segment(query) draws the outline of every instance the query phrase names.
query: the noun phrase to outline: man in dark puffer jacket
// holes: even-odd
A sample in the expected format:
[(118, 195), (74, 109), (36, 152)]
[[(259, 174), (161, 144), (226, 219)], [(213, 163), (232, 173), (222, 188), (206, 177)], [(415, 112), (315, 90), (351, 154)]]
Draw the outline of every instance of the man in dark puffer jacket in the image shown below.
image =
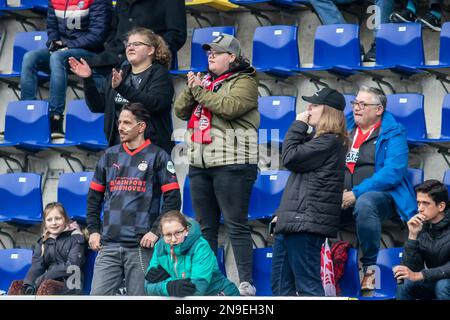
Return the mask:
[(428, 180), (416, 188), (418, 208), (418, 214), (412, 217), (408, 222), (409, 235), (405, 247), (401, 266), (394, 267), (394, 275), (399, 280), (405, 280), (404, 284), (398, 286), (397, 293), (397, 299), (404, 300), (427, 299), (450, 300), (450, 210), (448, 206), (448, 192), (446, 186), (436, 180)]
[(24, 55), (21, 73), (21, 100), (36, 100), (38, 81), (37, 74), (39, 70), (50, 74), (49, 110), (50, 114), (52, 138), (63, 138), (63, 115), (65, 107), (67, 80), (67, 62), (69, 57), (84, 58), (91, 56), (103, 49), (103, 44), (108, 34), (112, 7), (111, 0), (50, 0), (47, 14), (47, 28), (48, 38), (47, 45), (48, 49), (41, 49), (28, 52)]

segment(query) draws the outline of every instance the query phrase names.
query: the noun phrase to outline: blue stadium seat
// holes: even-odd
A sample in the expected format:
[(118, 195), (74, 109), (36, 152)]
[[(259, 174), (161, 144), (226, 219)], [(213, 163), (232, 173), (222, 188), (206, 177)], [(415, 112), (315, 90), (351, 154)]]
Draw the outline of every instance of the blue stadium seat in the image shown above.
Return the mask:
[(70, 218), (83, 224), (86, 224), (87, 200), (87, 196), (92, 178), (93, 178), (94, 172), (78, 172), (74, 173), (65, 173), (60, 176), (58, 187), (58, 201), (63, 204)]
[[(13, 56), (12, 73), (4, 73), (0, 74), (0, 80), (3, 78), (19, 78), (21, 73), (22, 63), (24, 55), (28, 52), (34, 50), (42, 49), (46, 48), (47, 34), (45, 31), (35, 31), (31, 32), (16, 32), (15, 37), (13, 51)], [(41, 72), (37, 73), (42, 79), (48, 79), (47, 75)]]
[(393, 94), (387, 95), (387, 105), (386, 110), (392, 113), (397, 120), (406, 128), (408, 143), (415, 144), (425, 143), (429, 141), (427, 138), (427, 133), (424, 109), (424, 97), (420, 94), (412, 94), (409, 93), (405, 94)]
[(219, 269), (222, 273), (222, 274), (226, 276), (225, 259), (225, 251), (223, 247), (219, 247), (218, 249), (217, 256), (217, 260)]
[(360, 280), (359, 276), (358, 257), (358, 250), (354, 248), (348, 248), (348, 258), (346, 262), (344, 270), (345, 270), (343, 275), (339, 282), (339, 286), (341, 290), (340, 296), (347, 297), (356, 297), (360, 296), (361, 292)]
[(357, 69), (372, 71), (389, 69), (394, 72), (409, 76), (423, 72), (420, 68), (424, 67), (424, 51), (422, 39), (422, 26), (418, 23), (388, 23), (386, 24), (381, 24), (379, 29), (376, 34), (375, 43), (376, 41), (376, 62), (374, 66), (364, 66)]
[(308, 0), (230, 0), (231, 3), (241, 6), (246, 7), (253, 10), (258, 10), (262, 11), (267, 10), (272, 10), (275, 8), (283, 8), (289, 10), (296, 7), (301, 6), (308, 4)]
[(446, 170), (444, 174), (443, 181), (444, 184), (446, 185), (449, 192), (449, 201), (450, 199), (450, 170)]
[(334, 75), (346, 77), (356, 73), (355, 69), (361, 67), (361, 58), (359, 32), (359, 26), (355, 24), (337, 24), (333, 25), (322, 25), (317, 27), (314, 42), (314, 53), (312, 66), (302, 66), (298, 71), (305, 73), (311, 73), (316, 74), (316, 71), (327, 71)]
[(190, 183), (188, 175), (186, 175), (186, 176), (183, 188), (182, 210), (182, 213), (187, 216), (191, 218), (195, 219), (195, 213), (192, 204), (190, 188)]
[(252, 64), (258, 72), (267, 73), (281, 77), (287, 77), (295, 75), (295, 74), (292, 70), (299, 68), (300, 62), (297, 41), (297, 26), (281, 25), (277, 25), (275, 26), (271, 26), (257, 27), (254, 34), (253, 41), (253, 51)]
[(408, 168), (407, 171), (407, 177), (411, 184), (414, 189), (424, 181), (424, 172), (422, 169), (412, 168)]
[[(258, 107), (261, 117), (258, 138), (258, 142), (261, 144), (269, 143), (272, 141), (282, 143), (287, 132), (291, 124), (296, 118), (296, 98), (292, 96), (265, 96), (258, 99)], [(278, 129), (278, 137), (272, 138), (271, 129)], [(265, 129), (267, 132), (260, 132)]]
[(446, 94), (448, 95), (445, 95), (442, 107), (442, 113), (441, 120), (442, 118), (441, 125), (441, 132), (440, 139), (438, 139), (442, 141), (449, 142), (450, 140), (450, 120), (449, 122), (450, 116), (450, 94)]
[(424, 69), (432, 69), (449, 68), (450, 66), (450, 22), (445, 22), (442, 26), (440, 34), (439, 58), (439, 60), (437, 64), (429, 65), (424, 66)]
[(0, 251), (0, 295), (7, 293), (12, 282), (16, 280), (23, 280), (31, 265), (32, 259), (32, 250), (28, 249), (4, 249)]
[(229, 34), (235, 36), (235, 28), (232, 26), (223, 26), (219, 27), (195, 28), (193, 32), (191, 47), (191, 70), (171, 70), (171, 74), (185, 74), (190, 71), (197, 72), (205, 72), (207, 68), (208, 64), (208, 59), (205, 50), (202, 49), (202, 45), (206, 43), (210, 43), (222, 33)]
[(392, 268), (397, 265), (401, 264), (401, 261), (403, 252), (403, 248), (388, 248), (384, 249), (380, 249), (378, 255), (376, 264), (379, 268), (380, 272), (379, 279), (380, 282), (378, 286), (373, 292), (373, 295), (369, 297), (360, 297), (361, 300), (380, 300), (395, 299), (397, 283), (393, 273)]
[(44, 101), (35, 100), (37, 101), (21, 101), (9, 102), (6, 110), (5, 123), (5, 131), (4, 142), (0, 144), (0, 148), (9, 147), (13, 147), (33, 152), (36, 152), (47, 148), (50, 141), (50, 128), (48, 110), (48, 103)]
[(272, 247), (267, 247), (265, 248), (257, 248), (253, 249), (253, 284), (256, 288), (256, 296), (272, 296), (273, 294), (271, 288), (271, 282), (272, 260), (273, 251)]
[(354, 101), (356, 97), (355, 96), (355, 95), (348, 94), (344, 94), (345, 101), (346, 103), (344, 111), (344, 113), (346, 117), (353, 112), (352, 105), (351, 106), (351, 101)]
[(85, 295), (89, 295), (91, 290), (91, 286), (93, 277), (95, 262), (95, 260), (97, 256), (97, 251), (94, 251), (89, 249), (87, 252), (85, 265), (84, 268), (84, 277), (83, 288), (83, 292)]
[(93, 151), (100, 151), (106, 149), (108, 145), (103, 129), (104, 127), (104, 113), (95, 113), (91, 112), (86, 104), (85, 100), (71, 100), (67, 106), (66, 119), (66, 143), (70, 143), (74, 142), (82, 149)]
[(248, 215), (250, 220), (254, 220), (273, 217), (272, 216), (278, 207), (280, 203), (283, 192), (290, 174), (290, 172), (286, 170), (281, 170), (277, 171), (260, 171), (256, 180), (251, 194)]
[(12, 173), (8, 174), (0, 174), (0, 222), (5, 222), (27, 226), (40, 223), (42, 222), (42, 214), (43, 208), (41, 186), (41, 176), (33, 173)]

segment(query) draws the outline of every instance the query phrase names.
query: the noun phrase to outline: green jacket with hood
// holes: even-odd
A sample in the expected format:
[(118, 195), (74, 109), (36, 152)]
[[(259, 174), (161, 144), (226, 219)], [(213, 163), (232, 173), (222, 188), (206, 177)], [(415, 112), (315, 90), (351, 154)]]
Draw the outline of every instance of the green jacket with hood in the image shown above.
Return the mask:
[(223, 275), (219, 269), (216, 257), (206, 240), (202, 237), (199, 224), (192, 219), (188, 219), (189, 228), (188, 233), (184, 241), (174, 247), (174, 253), (176, 257), (171, 257), (170, 246), (162, 238), (156, 243), (153, 255), (149, 266), (147, 272), (152, 268), (161, 266), (169, 273), (170, 278), (158, 283), (151, 283), (145, 280), (145, 290), (148, 295), (157, 296), (169, 296), (167, 289), (167, 283), (174, 280), (190, 278), (192, 283), (196, 286), (195, 296), (212, 296), (217, 295), (222, 292), (227, 296), (238, 296), (239, 292), (236, 286)]
[(212, 138), (212, 143), (208, 144), (192, 143), (191, 138), (193, 130), (188, 128), (185, 138), (188, 148), (188, 157), (190, 164), (196, 167), (205, 168), (235, 164), (256, 164), (258, 152), (257, 141), (257, 135), (260, 122), (260, 114), (258, 110), (258, 93), (255, 69), (246, 63), (232, 70), (233, 74), (227, 78), (215, 93), (200, 86), (192, 88), (186, 87), (176, 100), (174, 106), (176, 116), (183, 120), (189, 120), (195, 105), (199, 103), (209, 109), (212, 113), (210, 134)]

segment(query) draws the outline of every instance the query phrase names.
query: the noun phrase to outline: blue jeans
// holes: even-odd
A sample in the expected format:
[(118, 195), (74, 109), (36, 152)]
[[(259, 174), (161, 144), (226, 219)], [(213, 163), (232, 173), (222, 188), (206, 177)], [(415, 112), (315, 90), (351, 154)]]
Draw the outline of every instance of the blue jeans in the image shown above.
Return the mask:
[(91, 289), (91, 295), (102, 295), (106, 296), (115, 295), (125, 279), (125, 283), (127, 295), (132, 296), (145, 296), (144, 285), (145, 273), (150, 261), (154, 249), (136, 248), (129, 248), (112, 245), (106, 245), (100, 250), (96, 258), (95, 263)]
[(387, 192), (367, 192), (360, 196), (357, 200), (353, 211), (353, 215), (356, 221), (356, 228), (359, 244), (363, 254), (361, 260), (364, 269), (372, 265), (376, 264), (377, 257), (380, 245), (381, 235), (381, 225), (382, 221), (392, 218), (396, 214), (395, 203), (391, 195)]
[[(310, 3), (319, 17), (323, 25), (334, 24), (345, 24), (347, 23), (343, 16), (339, 10), (336, 5), (345, 4), (349, 4), (357, 0), (310, 0)], [(375, 5), (378, 6), (379, 10), (376, 10), (376, 16), (375, 21), (380, 21), (380, 23), (385, 23), (389, 22), (389, 15), (392, 13), (394, 1), (392, 0), (374, 0)]]
[(398, 286), (396, 296), (397, 300), (413, 300), (417, 299), (426, 300), (430, 300), (434, 299), (441, 300), (450, 300), (450, 279), (442, 279), (438, 281), (425, 283), (424, 281), (413, 282), (409, 280), (405, 280), (404, 284)]
[(271, 285), (274, 296), (325, 296), (320, 274), (321, 252), (321, 247), (325, 240), (325, 237), (308, 233), (294, 233), (290, 234), (276, 234), (274, 239), (272, 263)]
[(35, 50), (26, 53), (23, 58), (20, 83), (21, 89), (21, 100), (36, 100), (36, 96), (38, 87), (38, 72), (42, 71), (50, 74), (49, 110), (51, 113), (64, 114), (66, 96), (68, 67), (68, 58), (73, 57), (77, 58), (94, 56), (95, 54), (84, 49), (75, 49), (61, 50), (51, 53), (46, 49)]

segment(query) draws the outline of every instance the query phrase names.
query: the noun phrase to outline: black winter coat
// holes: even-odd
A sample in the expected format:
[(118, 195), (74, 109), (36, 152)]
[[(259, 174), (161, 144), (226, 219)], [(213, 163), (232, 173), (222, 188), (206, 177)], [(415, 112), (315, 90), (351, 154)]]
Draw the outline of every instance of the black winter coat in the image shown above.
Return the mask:
[(44, 280), (50, 279), (63, 281), (74, 274), (72, 270), (68, 272), (68, 267), (73, 265), (79, 267), (81, 272), (80, 285), (80, 290), (83, 286), (83, 274), (86, 252), (87, 248), (85, 239), (79, 230), (69, 230), (61, 233), (56, 239), (50, 238), (46, 239), (44, 243), (44, 254), (42, 257), (42, 248), (43, 238), (41, 237), (35, 246), (33, 251), (32, 264), (25, 277), (24, 283), (32, 285), (37, 289)]
[[(425, 223), (422, 230), (419, 234), (416, 240), (407, 240), (404, 249), (402, 264), (406, 266), (415, 272), (422, 272), (425, 282), (431, 282), (443, 279), (450, 279), (450, 209), (447, 209), (444, 219), (437, 224)], [(425, 270), (425, 264), (427, 268)]]
[(283, 194), (280, 205), (276, 212), (278, 219), (275, 229), (275, 233), (289, 233), (306, 232), (334, 238), (337, 234), (340, 218), (344, 181), (346, 148), (344, 139), (334, 134), (325, 134), (314, 138), (314, 133), (307, 134), (308, 125), (301, 121), (295, 121), (288, 130), (283, 143), (282, 154), (282, 160), (285, 167), (292, 171)]
[(117, 92), (124, 98), (131, 102), (139, 102), (148, 108), (151, 117), (144, 136), (149, 139), (154, 143), (162, 148), (170, 155), (174, 144), (171, 140), (171, 136), (173, 129), (171, 113), (172, 101), (174, 93), (174, 88), (168, 69), (164, 66), (155, 62), (151, 67), (147, 78), (142, 79), (140, 86), (137, 90), (126, 84), (125, 79), (131, 72), (131, 65), (126, 65), (122, 67), (123, 75), (123, 79), (120, 85), (114, 90), (111, 85), (111, 77), (108, 77), (105, 82), (103, 92), (99, 92), (92, 77), (88, 78), (84, 80), (84, 92), (86, 101), (89, 108), (92, 112), (100, 113), (104, 113), (104, 132), (110, 146), (114, 145), (115, 133), (117, 130), (117, 124), (115, 120), (115, 111), (116, 113), (115, 98)]
[(115, 66), (120, 62), (126, 60), (123, 42), (126, 38), (126, 34), (135, 27), (144, 27), (152, 30), (157, 34), (163, 37), (172, 53), (173, 57), (184, 44), (187, 38), (185, 0), (118, 0), (113, 13), (110, 36), (107, 38), (104, 51), (92, 58), (86, 59), (91, 67), (98, 67)]

